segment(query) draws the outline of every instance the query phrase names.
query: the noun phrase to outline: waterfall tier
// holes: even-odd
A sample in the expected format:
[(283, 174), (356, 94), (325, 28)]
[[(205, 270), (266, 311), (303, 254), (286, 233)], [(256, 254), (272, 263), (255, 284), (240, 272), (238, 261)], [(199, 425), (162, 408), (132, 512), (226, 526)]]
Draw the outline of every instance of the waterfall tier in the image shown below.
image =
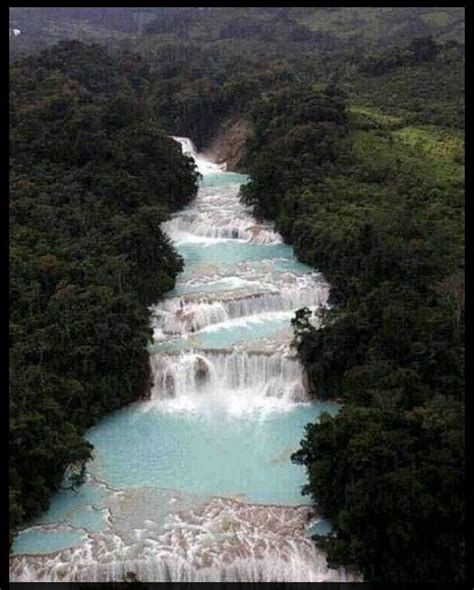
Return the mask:
[(234, 217), (228, 217), (224, 215), (218, 220), (214, 219), (212, 220), (203, 215), (201, 218), (196, 220), (193, 216), (177, 216), (163, 225), (166, 232), (174, 238), (188, 234), (218, 239), (236, 239), (244, 241), (251, 241), (262, 244), (281, 243), (282, 239), (279, 235), (262, 224), (255, 223), (251, 218), (245, 218), (237, 219)]
[(165, 334), (182, 334), (196, 332), (212, 324), (223, 322), (236, 318), (256, 315), (268, 312), (281, 311), (294, 311), (302, 307), (317, 308), (327, 304), (327, 289), (313, 285), (313, 287), (286, 287), (278, 291), (269, 291), (261, 293), (246, 293), (220, 292), (206, 296), (202, 294), (177, 297), (166, 299), (153, 309), (154, 321), (154, 327), (160, 330)]
[(199, 509), (180, 512), (169, 519), (166, 532), (154, 533), (152, 529), (138, 532), (136, 542), (126, 546), (120, 536), (109, 534), (90, 535), (86, 543), (78, 548), (64, 551), (54, 556), (19, 557), (13, 558), (12, 581), (99, 582), (111, 582), (123, 579), (127, 573), (135, 573), (138, 579), (150, 582), (270, 582), (277, 580), (283, 582), (351, 581), (358, 579), (345, 572), (329, 569), (324, 556), (305, 535), (305, 525), (308, 519), (308, 509), (246, 504), (223, 498), (216, 498)]
[(252, 354), (245, 352), (192, 351), (174, 355), (155, 355), (151, 360), (154, 382), (151, 399), (182, 398), (190, 398), (197, 396), (201, 399), (204, 395), (224, 401), (237, 398), (247, 398), (249, 404), (260, 405), (265, 403), (265, 398), (271, 397), (296, 402), (306, 401), (305, 382), (302, 366), (296, 359), (278, 354)]

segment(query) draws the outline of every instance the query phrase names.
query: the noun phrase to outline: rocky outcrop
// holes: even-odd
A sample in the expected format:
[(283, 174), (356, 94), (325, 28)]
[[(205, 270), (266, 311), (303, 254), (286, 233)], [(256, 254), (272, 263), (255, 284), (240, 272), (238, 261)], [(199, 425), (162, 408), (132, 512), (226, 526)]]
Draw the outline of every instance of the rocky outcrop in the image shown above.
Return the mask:
[(226, 162), (228, 171), (242, 171), (242, 164), (245, 154), (245, 145), (248, 139), (252, 138), (254, 134), (253, 126), (249, 120), (242, 118), (232, 118), (222, 125), (219, 132), (212, 141), (209, 147), (205, 150), (205, 154), (214, 161), (220, 164)]
[(198, 357), (195, 362), (195, 375), (196, 381), (198, 385), (203, 385), (208, 381), (209, 377), (209, 367), (204, 358)]

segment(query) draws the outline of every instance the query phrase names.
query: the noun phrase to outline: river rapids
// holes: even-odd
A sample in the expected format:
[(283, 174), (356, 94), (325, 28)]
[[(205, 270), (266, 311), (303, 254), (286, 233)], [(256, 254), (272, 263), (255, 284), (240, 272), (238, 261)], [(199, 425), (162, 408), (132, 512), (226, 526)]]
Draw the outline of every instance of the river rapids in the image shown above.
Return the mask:
[(317, 420), (322, 411), (335, 415), (338, 405), (309, 400), (303, 369), (291, 348), (291, 318), (299, 307), (318, 309), (327, 305), (329, 287), (320, 274), (297, 261), (292, 251), (269, 224), (257, 223), (238, 197), (240, 186), (249, 179), (244, 175), (232, 173), (196, 151), (190, 139), (177, 137), (184, 153), (193, 157), (202, 176), (196, 200), (163, 225), (186, 263), (174, 290), (149, 310), (155, 337), (149, 353), (154, 381), (149, 401), (138, 402), (108, 417), (85, 435), (95, 447), (84, 484), (76, 491), (62, 490), (53, 499), (49, 509), (18, 534), (10, 561), (10, 581), (102, 582), (121, 581), (130, 572), (143, 582), (202, 582), (206, 581), (275, 582), (356, 581), (354, 574), (328, 568), (325, 555), (312, 542), (309, 532), (328, 525), (312, 512), (308, 499), (300, 494), (305, 481), (304, 469), (291, 463), (290, 455), (298, 447), (306, 423)]

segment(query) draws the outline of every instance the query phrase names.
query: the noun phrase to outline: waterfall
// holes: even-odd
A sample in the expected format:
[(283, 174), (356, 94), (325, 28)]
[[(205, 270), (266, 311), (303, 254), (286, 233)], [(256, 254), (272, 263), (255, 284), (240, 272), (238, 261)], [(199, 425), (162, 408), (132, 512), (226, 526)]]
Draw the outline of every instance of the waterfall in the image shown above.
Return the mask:
[[(246, 404), (257, 405), (265, 404), (267, 397), (294, 402), (307, 400), (304, 384), (305, 380), (302, 365), (295, 359), (278, 353), (273, 355), (243, 352), (207, 351), (194, 351), (171, 355), (155, 355), (151, 360), (154, 382), (151, 399), (159, 400), (169, 398), (192, 398), (197, 396), (200, 401), (205, 392), (210, 397), (219, 397), (226, 403), (244, 398)], [(251, 395), (244, 395), (247, 391)]]
[(304, 531), (308, 516), (308, 507), (286, 507), (245, 504), (228, 499), (216, 498), (198, 509), (181, 512), (170, 518), (165, 529), (155, 535), (148, 531), (147, 542), (140, 540), (127, 547), (119, 536), (102, 534), (90, 535), (86, 543), (79, 547), (63, 551), (54, 556), (19, 557), (13, 558), (11, 581), (100, 582), (111, 582), (123, 579), (127, 573), (134, 572), (140, 581), (155, 582), (275, 582), (358, 581), (357, 577), (343, 570), (336, 571), (328, 568), (324, 554), (306, 537)]
[(264, 225), (256, 223), (250, 216), (246, 217), (218, 220), (216, 225), (216, 220), (188, 218), (184, 216), (176, 216), (162, 226), (172, 236), (178, 236), (181, 234), (188, 234), (217, 239), (235, 239), (245, 241), (250, 241), (261, 244), (281, 243), (282, 239), (278, 234)]
[(180, 555), (176, 556), (170, 551), (163, 558), (153, 554), (148, 558), (135, 558), (129, 559), (119, 554), (106, 561), (96, 561), (92, 559), (75, 560), (73, 565), (66, 562), (59, 562), (53, 568), (50, 560), (33, 557), (26, 559), (13, 559), (14, 564), (10, 578), (10, 582), (87, 582), (106, 583), (122, 581), (128, 573), (134, 573), (138, 580), (149, 582), (258, 582), (324, 582), (359, 581), (352, 576), (328, 568), (325, 557), (306, 542), (303, 547), (299, 543), (288, 544), (285, 551), (280, 555), (276, 554), (273, 549), (263, 550), (260, 557), (235, 558), (231, 563), (216, 563), (211, 566), (196, 567), (189, 563), (189, 559)]
[[(270, 224), (256, 223), (249, 208), (239, 202), (239, 188), (245, 176), (225, 173), (225, 165), (215, 164), (198, 152), (190, 139), (176, 136), (184, 154), (193, 158), (202, 177), (196, 200), (162, 225), (188, 263), (173, 292), (150, 310), (155, 342), (149, 355), (153, 381), (150, 398), (118, 413), (105, 425), (95, 426), (95, 455), (87, 477), (101, 488), (101, 508), (106, 515), (99, 525), (91, 515), (98, 509), (93, 499), (85, 507), (69, 496), (72, 507), (56, 506), (55, 517), (29, 528), (33, 535), (58, 534), (52, 553), (42, 554), (23, 536), (23, 549), (10, 557), (10, 581), (118, 582), (131, 572), (142, 582), (319, 582), (358, 581), (357, 576), (342, 569), (329, 569), (325, 556), (306, 535), (310, 507), (300, 504), (301, 472), (288, 459), (298, 443), (301, 428), (322, 409), (310, 403), (304, 369), (291, 350), (290, 318), (301, 306), (316, 310), (327, 305), (329, 287), (320, 275), (297, 261)], [(139, 441), (131, 450), (130, 440)]]
[(189, 156), (193, 158), (197, 158), (197, 151), (195, 146), (191, 139), (186, 137), (178, 137), (172, 136), (172, 139), (180, 143), (183, 154)]
[(180, 143), (183, 154), (192, 157), (195, 161), (198, 170), (202, 175), (207, 174), (223, 172), (226, 168), (225, 164), (220, 165), (213, 162), (199, 153), (198, 153), (196, 148), (192, 141), (188, 138), (184, 137), (172, 136), (172, 139)]
[(219, 299), (212, 301), (208, 295), (176, 297), (165, 299), (160, 305), (153, 307), (154, 327), (166, 334), (182, 334), (199, 331), (209, 325), (226, 321), (230, 319), (252, 316), (268, 312), (285, 311), (295, 311), (300, 308), (307, 307), (315, 309), (326, 305), (328, 297), (328, 288), (323, 284), (310, 287), (294, 286), (284, 287), (278, 292), (265, 292), (239, 295), (231, 292), (225, 299), (226, 292), (218, 294)]
[[(208, 189), (209, 193), (200, 199), (192, 210), (174, 214), (171, 220), (163, 224), (163, 229), (175, 240), (184, 235), (200, 236), (217, 239), (229, 239), (247, 241), (263, 244), (282, 243), (281, 236), (272, 229), (269, 224), (257, 223), (252, 214), (251, 208), (245, 206), (239, 202), (237, 197), (240, 187), (233, 182), (226, 186), (220, 186), (218, 194), (214, 194), (212, 188)], [(196, 148), (188, 138), (175, 137), (174, 139), (180, 143), (184, 154), (191, 156), (195, 160), (198, 170), (203, 176), (222, 173), (225, 169), (225, 165), (215, 164), (196, 152)]]

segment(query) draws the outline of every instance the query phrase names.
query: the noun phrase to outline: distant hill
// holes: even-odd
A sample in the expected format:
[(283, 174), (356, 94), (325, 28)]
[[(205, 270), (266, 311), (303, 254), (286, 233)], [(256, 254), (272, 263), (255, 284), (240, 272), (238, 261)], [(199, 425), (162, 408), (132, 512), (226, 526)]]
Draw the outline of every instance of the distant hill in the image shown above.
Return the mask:
[(407, 7), (397, 8), (375, 7), (301, 7), (217, 8), (113, 7), (109, 8), (89, 7), (49, 7), (26, 8), (12, 7), (10, 11), (10, 28), (21, 30), (21, 35), (10, 37), (10, 55), (12, 60), (44, 48), (64, 39), (74, 39), (103, 43), (114, 46), (126, 44), (129, 48), (140, 44), (139, 39), (144, 33), (191, 39), (208, 44), (230, 39), (243, 40), (256, 38), (275, 44), (296, 41), (312, 45), (317, 49), (336, 53), (349, 51), (362, 46), (372, 46), (380, 49), (422, 36), (431, 36), (441, 41), (452, 39), (464, 42), (464, 7)]
[(421, 36), (432, 36), (441, 40), (455, 39), (460, 42), (464, 42), (465, 16), (463, 7), (324, 7), (320, 8), (295, 8), (290, 10), (290, 14), (296, 21), (314, 31), (329, 32), (337, 37), (345, 44), (349, 42), (356, 44), (364, 43), (385, 46), (393, 45)]

